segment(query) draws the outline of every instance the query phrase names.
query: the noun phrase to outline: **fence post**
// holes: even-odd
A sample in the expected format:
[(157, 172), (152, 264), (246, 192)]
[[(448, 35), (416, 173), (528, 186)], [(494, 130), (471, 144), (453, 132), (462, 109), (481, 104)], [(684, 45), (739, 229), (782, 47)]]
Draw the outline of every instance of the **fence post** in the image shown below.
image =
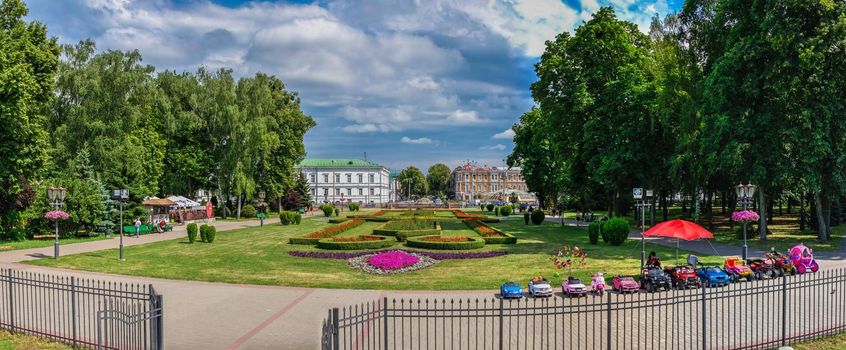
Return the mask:
[(707, 317), (706, 302), (707, 296), (706, 298), (707, 289), (704, 283), (701, 288), (702, 292), (702, 332), (702, 340), (703, 350), (708, 350), (707, 343), (708, 338), (707, 329)]
[(787, 277), (785, 274), (782, 278), (782, 318), (781, 341), (781, 345), (782, 347), (786, 346), (786, 333), (787, 311), (787, 282), (786, 284)]
[(163, 319), (164, 310), (163, 305), (163, 295), (159, 294), (157, 296), (157, 303), (160, 310), (158, 314), (157, 331), (157, 335), (158, 349), (161, 350), (163, 349)]
[(383, 339), (384, 349), (387, 350), (389, 349), (388, 342), (389, 337), (388, 334), (388, 298), (384, 296), (383, 301)]
[(332, 318), (333, 340), (333, 350), (337, 350), (340, 349), (339, 326), (339, 308), (332, 308)]
[(612, 299), (612, 293), (608, 293), (606, 314), (607, 318), (607, 325), (606, 329), (607, 333), (606, 337), (607, 345), (607, 349), (612, 350), (612, 302), (611, 297)]
[(13, 289), (13, 270), (8, 268), (7, 272), (8, 280), (9, 308), (10, 330), (14, 332), (15, 330), (14, 304)]
[(75, 349), (77, 346), (78, 335), (77, 334), (77, 313), (76, 296), (76, 292), (75, 277), (71, 275), (70, 279), (71, 307), (71, 313), (72, 333), (73, 345)]
[(502, 298), (500, 299), (499, 316), (499, 348), (500, 350), (504, 349), (504, 299)]

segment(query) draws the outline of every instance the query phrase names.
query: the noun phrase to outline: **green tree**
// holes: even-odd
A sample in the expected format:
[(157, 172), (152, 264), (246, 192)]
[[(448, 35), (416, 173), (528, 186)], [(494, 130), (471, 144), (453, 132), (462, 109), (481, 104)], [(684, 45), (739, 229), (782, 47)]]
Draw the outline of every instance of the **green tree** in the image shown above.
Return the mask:
[(25, 22), (23, 19), (29, 11), (21, 0), (3, 0), (0, 4), (0, 151), (3, 155), (0, 159), (0, 231), (22, 227), (21, 214), (33, 201), (35, 195), (29, 183), (42, 174), (48, 158), (48, 134), (45, 130), (46, 103), (51, 99), (54, 80), (58, 62), (59, 48), (54, 37), (48, 37), (46, 26), (38, 22)]
[(438, 163), (429, 167), (426, 177), (430, 194), (440, 197), (442, 197), (446, 195), (449, 189), (449, 184), (451, 171), (448, 166), (442, 163)]
[(299, 202), (299, 207), (306, 207), (312, 202), (311, 191), (309, 184), (304, 174), (300, 172), (298, 172), (294, 189), (297, 195)]
[(409, 166), (401, 171), (397, 176), (397, 180), (400, 186), (399, 193), (401, 193), (407, 200), (416, 197), (425, 196), (428, 192), (428, 183), (426, 178), (420, 170), (413, 166)]
[(529, 190), (537, 195), (541, 207), (555, 206), (557, 197), (561, 190), (561, 183), (558, 176), (561, 172), (561, 158), (556, 156), (554, 152), (553, 141), (546, 123), (547, 119), (539, 108), (534, 108), (521, 116), (519, 123), (514, 125), (512, 129), (515, 133), (514, 139), (515, 147), (507, 159), (507, 164), (511, 167), (520, 166), (523, 178)]

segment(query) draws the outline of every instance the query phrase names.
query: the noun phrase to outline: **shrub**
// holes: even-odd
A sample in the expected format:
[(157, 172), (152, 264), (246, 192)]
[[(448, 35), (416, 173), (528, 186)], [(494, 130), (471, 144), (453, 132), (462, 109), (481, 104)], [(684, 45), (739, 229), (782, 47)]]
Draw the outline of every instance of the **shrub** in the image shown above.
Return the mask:
[(494, 205), (494, 204), (487, 204), (487, 206), (486, 207), (488, 212), (494, 211), (493, 210), (495, 206)]
[(293, 219), (294, 217), (294, 223), (299, 226), (302, 220), (302, 215), (298, 212), (294, 212)]
[(324, 214), (325, 217), (330, 217), (334, 211), (335, 209), (332, 205), (328, 204), (324, 204), (319, 207)]
[(359, 204), (351, 202), (348, 206), (348, 208), (351, 212), (358, 211), (359, 211)]
[(257, 211), (255, 207), (253, 205), (247, 204), (242, 207), (241, 212), (241, 216), (247, 218), (251, 218), (256, 217)]
[(284, 210), (280, 212), (280, 223), (283, 225), (289, 225), (294, 222), (293, 221), (293, 213), (289, 211), (284, 211)]
[(483, 212), (484, 211), (486, 207), (485, 204), (480, 204), (480, 208)]
[(609, 239), (609, 244), (617, 246), (622, 245), (628, 237), (630, 230), (629, 224), (627, 220), (622, 218), (613, 218), (603, 223), (602, 230), (607, 235)]
[(191, 223), (187, 225), (187, 231), (189, 242), (192, 243), (196, 240), (198, 231), (198, 225), (195, 223)]
[(510, 206), (504, 206), (500, 208), (500, 215), (504, 217), (507, 217), (511, 215), (512, 211), (512, 207)]
[(524, 222), (527, 226), (529, 224), (530, 218), (530, 214), (527, 212), (523, 214)]
[(339, 208), (334, 208), (334, 214), (335, 216), (339, 216), (340, 211)]
[(591, 244), (597, 244), (599, 239), (600, 231), (601, 230), (599, 222), (591, 222), (588, 227), (588, 231), (589, 239)]
[(208, 238), (208, 231), (209, 225), (204, 224), (200, 226), (199, 231), (201, 239), (202, 242), (206, 242)]
[(427, 249), (442, 250), (462, 250), (482, 248), (485, 244), (485, 240), (480, 237), (467, 237), (467, 241), (453, 242), (449, 242), (431, 241), (427, 239), (439, 238), (439, 236), (420, 236), (418, 237), (410, 237), (407, 241), (407, 246)]
[(208, 226), (207, 241), (207, 243), (211, 243), (215, 240), (216, 234), (216, 227), (214, 226)]
[(494, 215), (496, 216), (500, 216), (500, 209), (502, 208), (498, 207), (495, 207), (494, 210)]
[(540, 209), (535, 209), (531, 214), (531, 220), (533, 224), (537, 225), (541, 225), (543, 222), (545, 217), (545, 213)]

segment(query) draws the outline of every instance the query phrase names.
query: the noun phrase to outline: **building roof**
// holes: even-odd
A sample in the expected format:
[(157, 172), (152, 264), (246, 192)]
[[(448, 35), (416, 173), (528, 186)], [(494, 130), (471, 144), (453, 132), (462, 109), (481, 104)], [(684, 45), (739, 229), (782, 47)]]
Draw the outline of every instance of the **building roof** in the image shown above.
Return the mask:
[(296, 166), (299, 167), (307, 167), (330, 168), (384, 168), (380, 165), (366, 160), (347, 158), (306, 158)]
[(149, 198), (144, 200), (141, 205), (148, 206), (163, 206), (167, 207), (175, 205), (176, 203), (170, 200), (165, 198), (163, 199), (152, 197), (154, 198)]

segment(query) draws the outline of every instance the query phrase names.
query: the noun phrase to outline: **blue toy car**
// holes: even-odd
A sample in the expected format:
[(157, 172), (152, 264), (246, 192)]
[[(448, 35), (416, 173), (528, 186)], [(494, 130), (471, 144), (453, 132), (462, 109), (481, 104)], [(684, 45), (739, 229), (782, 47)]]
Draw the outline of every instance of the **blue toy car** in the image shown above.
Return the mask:
[(504, 298), (515, 298), (519, 299), (523, 297), (523, 292), (522, 288), (518, 283), (511, 281), (501, 284), (500, 291), (500, 295)]
[(707, 266), (696, 269), (696, 273), (702, 282), (703, 286), (707, 287), (724, 286), (729, 285), (732, 280), (730, 276), (722, 269), (718, 267), (711, 266)]

